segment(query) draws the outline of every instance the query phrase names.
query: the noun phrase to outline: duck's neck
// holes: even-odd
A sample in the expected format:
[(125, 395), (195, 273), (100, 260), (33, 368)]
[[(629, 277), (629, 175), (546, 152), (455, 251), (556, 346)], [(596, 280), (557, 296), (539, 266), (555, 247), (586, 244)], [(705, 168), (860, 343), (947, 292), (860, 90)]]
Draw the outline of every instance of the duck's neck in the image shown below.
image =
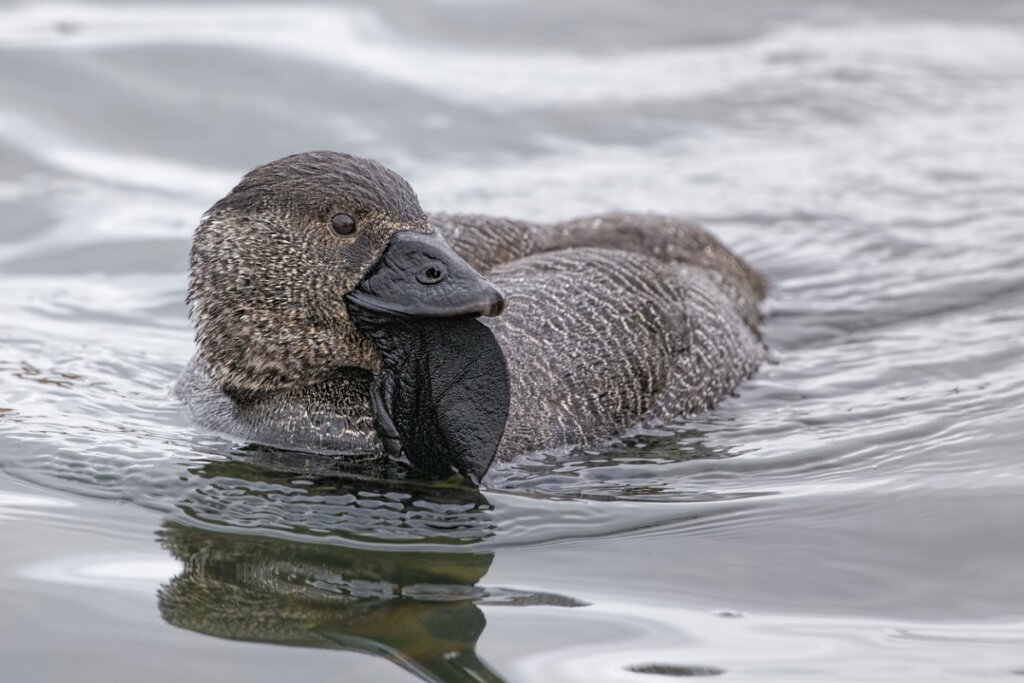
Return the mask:
[(381, 359), (381, 369), (374, 377), (372, 405), (377, 429), (390, 455), (404, 458), (419, 471), (429, 476), (445, 477), (457, 472), (474, 484), (478, 484), (491, 464), (503, 434), (508, 415), (510, 391), (508, 370), (502, 349), (489, 329), (476, 319), (398, 319), (381, 317), (352, 308), (353, 320), (376, 347)]

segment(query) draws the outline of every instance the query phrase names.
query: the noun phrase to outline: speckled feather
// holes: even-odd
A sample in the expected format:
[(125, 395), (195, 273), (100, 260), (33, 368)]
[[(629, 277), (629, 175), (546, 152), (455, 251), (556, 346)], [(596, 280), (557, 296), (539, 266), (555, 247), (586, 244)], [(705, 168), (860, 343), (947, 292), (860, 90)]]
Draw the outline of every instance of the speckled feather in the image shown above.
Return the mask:
[[(213, 207), (196, 233), (190, 294), (199, 350), (176, 389), (199, 424), (243, 439), (291, 449), (375, 458), (382, 453), (369, 405), (369, 389), (376, 363), (372, 348), (344, 315), (341, 296), (353, 288), (377, 259), (396, 229), (438, 230), (460, 255), (504, 291), (509, 303), (503, 316), (486, 320), (501, 345), (511, 374), (511, 406), (496, 460), (506, 460), (524, 452), (603, 440), (649, 418), (667, 419), (708, 409), (756, 370), (767, 354), (758, 332), (758, 304), (767, 289), (764, 279), (699, 225), (673, 217), (618, 213), (548, 224), (471, 215), (433, 215), (428, 227), (411, 190), (398, 176), (374, 163), (331, 153), (303, 163), (298, 175), (281, 159), (272, 173), (252, 171), (233, 193)], [(316, 261), (330, 256), (318, 237), (331, 213), (357, 205), (365, 216), (366, 246), (329, 268)], [(245, 234), (255, 222), (278, 239), (247, 239)], [(346, 167), (325, 178), (324, 165)], [(262, 283), (254, 294), (251, 283), (259, 275)]]

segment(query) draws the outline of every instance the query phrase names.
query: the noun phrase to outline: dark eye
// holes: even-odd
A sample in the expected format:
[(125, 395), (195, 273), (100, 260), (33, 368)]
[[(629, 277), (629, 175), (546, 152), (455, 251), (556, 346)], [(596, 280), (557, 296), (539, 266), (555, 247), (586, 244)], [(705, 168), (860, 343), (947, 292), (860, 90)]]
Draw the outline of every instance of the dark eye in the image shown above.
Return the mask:
[(356, 229), (356, 221), (351, 215), (344, 213), (340, 213), (333, 216), (330, 222), (331, 231), (338, 236), (347, 236), (353, 234)]

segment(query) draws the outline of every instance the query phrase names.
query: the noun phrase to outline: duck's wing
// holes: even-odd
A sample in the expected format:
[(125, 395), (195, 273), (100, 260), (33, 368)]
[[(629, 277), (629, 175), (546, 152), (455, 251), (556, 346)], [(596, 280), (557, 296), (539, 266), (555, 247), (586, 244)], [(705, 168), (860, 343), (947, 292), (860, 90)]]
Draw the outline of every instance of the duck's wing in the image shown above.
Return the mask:
[(548, 224), (471, 214), (432, 214), (430, 222), (458, 253), (476, 268), (486, 274), (494, 268), (535, 254), (581, 248), (607, 248), (644, 255), (664, 263), (703, 269), (709, 277), (735, 305), (747, 323), (755, 328), (760, 318), (758, 304), (764, 297), (768, 288), (765, 278), (736, 255), (698, 223), (677, 217), (653, 214), (615, 212)]
[(768, 288), (766, 279), (723, 244), (699, 223), (677, 217), (654, 214), (616, 212), (570, 220), (552, 226), (547, 240), (550, 250), (580, 247), (598, 247), (628, 251), (652, 257), (663, 263), (703, 269), (708, 276), (737, 307), (747, 322), (756, 325), (759, 319), (757, 305), (764, 297)]

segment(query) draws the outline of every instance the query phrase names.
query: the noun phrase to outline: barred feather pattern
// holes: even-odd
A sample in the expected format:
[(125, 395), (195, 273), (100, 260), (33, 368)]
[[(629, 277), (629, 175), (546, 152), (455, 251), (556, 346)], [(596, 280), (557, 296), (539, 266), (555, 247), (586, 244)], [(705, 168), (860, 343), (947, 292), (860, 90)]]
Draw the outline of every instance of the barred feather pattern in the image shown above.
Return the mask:
[(713, 405), (755, 371), (766, 353), (758, 337), (702, 268), (663, 263), (644, 255), (602, 248), (579, 248), (535, 255), (491, 271), (492, 282), (508, 293), (507, 313), (489, 324), (505, 350), (512, 381), (510, 416), (497, 458), (506, 461), (517, 454), (563, 444), (585, 444), (610, 437), (647, 418), (664, 419), (697, 412)]

